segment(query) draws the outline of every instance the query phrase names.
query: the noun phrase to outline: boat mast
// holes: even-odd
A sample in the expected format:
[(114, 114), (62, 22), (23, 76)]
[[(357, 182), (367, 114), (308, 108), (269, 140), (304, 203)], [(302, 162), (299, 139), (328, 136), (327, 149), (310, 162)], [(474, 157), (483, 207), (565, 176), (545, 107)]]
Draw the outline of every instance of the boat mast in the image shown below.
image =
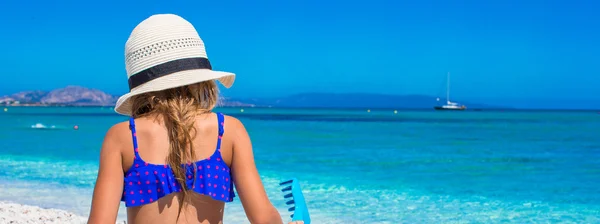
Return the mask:
[(446, 97), (447, 101), (447, 104), (450, 104), (449, 91), (450, 93), (450, 74), (448, 71), (447, 78), (447, 99)]

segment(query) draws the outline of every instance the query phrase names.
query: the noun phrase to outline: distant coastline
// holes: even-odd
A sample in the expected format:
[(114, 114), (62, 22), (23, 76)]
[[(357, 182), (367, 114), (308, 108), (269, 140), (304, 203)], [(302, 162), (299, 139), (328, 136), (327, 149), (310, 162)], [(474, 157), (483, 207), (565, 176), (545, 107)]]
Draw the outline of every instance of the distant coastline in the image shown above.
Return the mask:
[(118, 99), (114, 96), (98, 90), (77, 86), (66, 86), (68, 87), (53, 90), (51, 91), (46, 91), (38, 90), (21, 92), (6, 96), (0, 97), (0, 104), (8, 106), (30, 106), (34, 107), (47, 106), (52, 106), (75, 105), (79, 106), (83, 105), (100, 106), (113, 104)]
[[(437, 97), (422, 95), (395, 95), (364, 93), (302, 93), (283, 97), (241, 98), (235, 98), (225, 97), (221, 98), (218, 107), (231, 108), (262, 108), (319, 109), (376, 110), (400, 110), (404, 111), (417, 110), (431, 110), (439, 102)], [(102, 91), (78, 86), (67, 86), (67, 87), (49, 91), (34, 90), (21, 92), (5, 96), (0, 96), (0, 106), (11, 107), (114, 107), (119, 96), (106, 93)], [(592, 107), (583, 109), (571, 108), (566, 109), (556, 108), (549, 109), (539, 108), (517, 108), (506, 106), (460, 101), (467, 106), (468, 111), (548, 111), (595, 111), (600, 110)]]
[[(110, 107), (115, 105), (118, 98), (118, 96), (106, 93), (102, 91), (79, 86), (66, 86), (68, 87), (47, 91), (38, 90), (30, 91), (25, 91), (5, 96), (0, 96), (0, 105), (4, 106), (19, 107)], [(223, 98), (220, 103), (224, 106), (229, 107), (236, 106), (253, 107), (254, 105), (231, 100)]]
[[(393, 111), (402, 112), (413, 111), (418, 112), (429, 111), (434, 112), (435, 110), (428, 108), (358, 108), (354, 107), (346, 108), (312, 107), (282, 107), (260, 106), (219, 106), (216, 108), (235, 108), (244, 109), (248, 108), (263, 109), (278, 109), (301, 110), (336, 110), (359, 111), (369, 110), (374, 113), (384, 111), (392, 112)], [(466, 112), (538, 112), (591, 112), (600, 114), (600, 109), (534, 109), (512, 108), (489, 108), (487, 109), (470, 109)], [(46, 107), (50, 108), (54, 107), (71, 108), (108, 108), (113, 109), (115, 105), (96, 106), (98, 105), (45, 105), (1, 105), (6, 108), (31, 107)], [(445, 112), (437, 112), (441, 114)]]

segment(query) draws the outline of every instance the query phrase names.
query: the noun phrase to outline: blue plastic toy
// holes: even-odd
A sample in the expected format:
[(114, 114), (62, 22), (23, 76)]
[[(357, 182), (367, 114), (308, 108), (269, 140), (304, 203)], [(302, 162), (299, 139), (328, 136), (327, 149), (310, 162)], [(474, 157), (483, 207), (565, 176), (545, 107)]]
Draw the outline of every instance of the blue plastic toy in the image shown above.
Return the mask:
[(293, 177), (293, 179), (285, 181), (280, 183), (280, 186), (283, 186), (282, 192), (287, 192), (292, 191), (284, 196), (285, 199), (292, 199), (285, 204), (293, 206), (287, 210), (293, 212), (292, 216), (291, 214), (292, 221), (302, 221), (306, 224), (310, 224), (311, 220), (310, 219), (309, 213), (302, 191), (297, 179)]

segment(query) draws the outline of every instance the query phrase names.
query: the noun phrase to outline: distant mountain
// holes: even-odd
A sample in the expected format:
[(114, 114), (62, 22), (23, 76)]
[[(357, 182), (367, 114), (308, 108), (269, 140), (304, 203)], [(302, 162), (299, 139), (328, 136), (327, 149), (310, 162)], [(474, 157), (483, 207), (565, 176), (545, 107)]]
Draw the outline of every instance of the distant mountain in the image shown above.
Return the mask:
[(103, 92), (99, 90), (86, 88), (77, 86), (68, 86), (61, 89), (57, 89), (50, 92), (43, 97), (40, 102), (44, 104), (56, 104), (79, 105), (111, 105), (116, 103), (117, 97)]
[[(394, 95), (363, 93), (344, 93), (340, 94), (332, 93), (304, 93), (281, 98), (258, 98), (234, 99), (237, 101), (253, 104), (260, 107), (275, 107), (298, 108), (384, 108), (407, 109), (429, 109), (438, 104), (437, 98), (423, 95)], [(478, 109), (507, 108), (496, 105), (490, 105), (459, 101), (469, 108)]]
[[(0, 104), (10, 105), (37, 106), (114, 106), (119, 96), (112, 95), (96, 89), (92, 89), (78, 86), (67, 86), (67, 87), (50, 91), (42, 91), (38, 90), (34, 91), (26, 91), (17, 93), (7, 96), (0, 97)], [(254, 105), (233, 100), (229, 98), (221, 98), (219, 106), (228, 107), (235, 107), (240, 106), (249, 107), (253, 107)]]
[(62, 105), (85, 106), (101, 106), (112, 105), (116, 102), (117, 97), (103, 92), (99, 90), (76, 86), (67, 86), (67, 87), (50, 91), (51, 92), (36, 90), (38, 91), (28, 91), (16, 93), (9, 96), (0, 97), (0, 103), (15, 105)]

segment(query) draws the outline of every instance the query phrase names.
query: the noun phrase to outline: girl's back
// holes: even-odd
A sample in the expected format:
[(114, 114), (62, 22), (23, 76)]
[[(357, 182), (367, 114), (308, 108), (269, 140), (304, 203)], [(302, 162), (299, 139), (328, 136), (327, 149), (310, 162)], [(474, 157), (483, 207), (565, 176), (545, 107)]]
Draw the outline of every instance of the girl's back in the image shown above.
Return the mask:
[[(101, 220), (116, 220), (119, 204), (123, 200), (127, 207), (128, 223), (222, 223), (225, 203), (234, 199), (233, 189), (234, 184), (247, 216), (251, 223), (281, 223), (281, 218), (268, 199), (255, 166), (250, 139), (242, 123), (235, 118), (212, 113), (198, 115), (194, 119), (194, 126), (197, 131), (192, 144), (196, 162), (181, 166), (187, 168), (186, 175), (187, 193), (176, 180), (168, 160), (171, 144), (167, 128), (158, 117), (145, 117), (114, 125), (106, 134), (100, 157), (100, 166), (92, 204), (89, 223), (105, 223)], [(222, 116), (223, 121), (220, 129), (219, 116)]]
[[(156, 201), (158, 203), (151, 203), (140, 206), (128, 208), (128, 223), (175, 223), (180, 209), (182, 209), (178, 223), (220, 223), (223, 218), (224, 202), (212, 199), (215, 197), (230, 200), (231, 183), (229, 171), (232, 162), (233, 146), (231, 136), (226, 128), (229, 118), (225, 118), (222, 126), (223, 134), (219, 142), (219, 120), (216, 114), (212, 113), (197, 116), (195, 123), (196, 135), (193, 142), (194, 150), (196, 157), (193, 161), (197, 161), (190, 168), (196, 167), (197, 173), (194, 181), (193, 173), (187, 172), (194, 191), (187, 195), (191, 200), (183, 207), (183, 193), (160, 194), (161, 190), (169, 189), (176, 190), (173, 185), (174, 181), (169, 181), (172, 186), (166, 186), (162, 183), (173, 177), (167, 174), (163, 177), (161, 173), (161, 165), (164, 170), (164, 164), (168, 164), (167, 159), (170, 145), (167, 130), (164, 124), (156, 119), (143, 118), (135, 120), (135, 126), (138, 149), (137, 158), (133, 147), (123, 149), (123, 169), (127, 175), (135, 176), (138, 172), (126, 172), (132, 170), (141, 170), (140, 175), (130, 179), (134, 181), (139, 179), (143, 187), (145, 181), (151, 181), (155, 183), (151, 186), (145, 187), (141, 194), (136, 183), (132, 183), (129, 193), (139, 200), (135, 203), (144, 203), (139, 201), (146, 196), (145, 202)], [(135, 167), (134, 161), (138, 161), (138, 168)], [(150, 168), (144, 168), (146, 162)], [(129, 187), (126, 179), (125, 188)], [(156, 198), (159, 195), (165, 195), (160, 198)], [(122, 145), (133, 145), (132, 139), (130, 144)], [(155, 170), (157, 175), (152, 175)], [(151, 194), (157, 190), (157, 194)]]

